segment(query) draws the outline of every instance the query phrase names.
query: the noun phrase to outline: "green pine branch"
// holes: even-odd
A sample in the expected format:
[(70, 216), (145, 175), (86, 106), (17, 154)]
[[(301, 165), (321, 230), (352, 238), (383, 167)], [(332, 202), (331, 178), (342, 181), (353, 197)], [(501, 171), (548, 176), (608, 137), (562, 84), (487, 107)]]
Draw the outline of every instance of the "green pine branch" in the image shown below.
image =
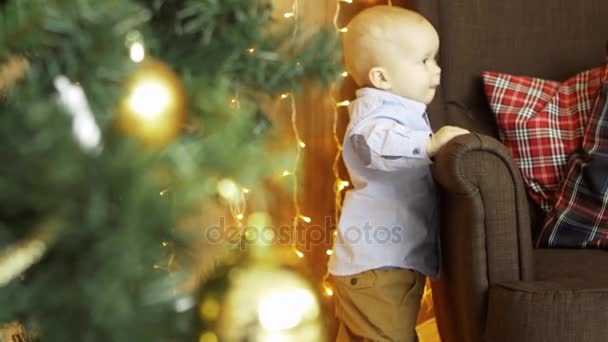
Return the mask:
[[(19, 320), (40, 333), (43, 341), (156, 341), (183, 340), (196, 334), (195, 313), (177, 311), (173, 287), (188, 270), (187, 255), (182, 268), (173, 274), (152, 266), (165, 264), (169, 251), (186, 252), (187, 241), (199, 238), (185, 235), (175, 228), (177, 220), (202, 201), (216, 201), (217, 193), (208, 183), (214, 178), (229, 177), (251, 188), (264, 179), (276, 166), (290, 159), (290, 155), (268, 156), (261, 143), (270, 126), (258, 99), (298, 88), (305, 79), (324, 83), (337, 77), (334, 34), (302, 30), (294, 40), (291, 24), (275, 31), (269, 1), (241, 0), (151, 0), (147, 1), (105, 0), (12, 0), (0, 5), (0, 63), (12, 56), (24, 56), (31, 64), (23, 80), (14, 85), (5, 99), (0, 99), (0, 253), (36, 232), (41, 224), (51, 219), (60, 221), (61, 232), (40, 261), (0, 290), (0, 322)], [(165, 62), (177, 72), (190, 98), (189, 124), (200, 129), (185, 132), (163, 150), (148, 150), (115, 130), (116, 104), (124, 94), (123, 81), (137, 65), (129, 60), (125, 36), (134, 30), (142, 33), (148, 54)], [(53, 81), (60, 74), (83, 87), (102, 133), (103, 149), (100, 154), (87, 154), (74, 139), (71, 118), (58, 103)], [(231, 108), (229, 101), (239, 91), (241, 108)], [(169, 196), (160, 196), (158, 191), (169, 188)], [(170, 241), (170, 250), (160, 243)]]

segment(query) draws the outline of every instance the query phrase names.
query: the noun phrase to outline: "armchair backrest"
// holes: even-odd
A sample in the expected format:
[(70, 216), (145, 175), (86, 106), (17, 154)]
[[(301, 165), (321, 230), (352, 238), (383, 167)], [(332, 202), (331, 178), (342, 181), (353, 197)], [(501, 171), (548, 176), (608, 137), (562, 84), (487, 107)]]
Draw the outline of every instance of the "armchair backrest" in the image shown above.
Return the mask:
[(441, 42), (440, 53), (440, 65), (442, 69), (442, 87), (428, 110), (435, 128), (449, 123), (496, 137), (496, 123), (485, 98), (480, 73), (483, 69), (508, 73), (533, 76), (561, 81), (585, 69), (601, 65), (604, 61), (608, 36), (608, 0), (510, 0), (506, 1), (484, 0), (413, 0), (413, 7), (432, 21), (439, 33)]

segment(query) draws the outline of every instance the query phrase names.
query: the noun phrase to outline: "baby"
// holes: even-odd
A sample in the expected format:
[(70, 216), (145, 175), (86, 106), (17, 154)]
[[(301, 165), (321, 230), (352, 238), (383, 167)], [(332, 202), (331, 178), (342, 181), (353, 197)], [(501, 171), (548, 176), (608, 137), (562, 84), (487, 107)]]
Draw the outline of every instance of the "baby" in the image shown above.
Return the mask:
[(335, 251), (329, 261), (329, 272), (335, 287), (336, 315), (339, 321), (337, 341), (417, 341), (415, 325), (425, 282), (425, 276), (437, 277), (438, 273), (437, 196), (430, 170), (431, 158), (451, 139), (469, 131), (447, 125), (433, 134), (426, 113), (426, 107), (431, 102), (440, 83), (440, 69), (436, 61), (439, 45), (438, 34), (430, 23), (419, 14), (402, 8), (386, 6), (375, 6), (362, 11), (349, 24), (343, 38), (344, 57), (347, 70), (359, 86), (356, 99), (349, 108), (350, 118), (343, 144), (343, 157), (354, 187), (346, 193), (342, 213), (337, 231)]

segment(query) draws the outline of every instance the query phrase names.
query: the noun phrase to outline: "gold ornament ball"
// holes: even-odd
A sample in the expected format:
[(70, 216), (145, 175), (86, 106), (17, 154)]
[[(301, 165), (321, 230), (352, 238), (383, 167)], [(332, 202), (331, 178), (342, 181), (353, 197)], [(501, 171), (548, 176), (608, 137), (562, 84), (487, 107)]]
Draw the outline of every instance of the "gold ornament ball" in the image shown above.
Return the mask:
[(246, 245), (247, 251), (233, 251), (224, 265), (216, 269), (213, 275), (205, 283), (201, 290), (196, 311), (200, 325), (198, 341), (203, 342), (221, 341), (226, 342), (240, 342), (244, 341), (257, 342), (325, 342), (327, 338), (319, 297), (311, 284), (295, 271), (282, 264), (271, 246), (249, 245), (241, 243), (241, 247)]
[(160, 148), (165, 146), (181, 133), (186, 121), (188, 109), (187, 94), (177, 75), (168, 65), (154, 58), (146, 57), (138, 66), (132, 75), (127, 79), (125, 87), (127, 94), (119, 103), (117, 117), (117, 125), (120, 131), (127, 135), (134, 137), (147, 147)]

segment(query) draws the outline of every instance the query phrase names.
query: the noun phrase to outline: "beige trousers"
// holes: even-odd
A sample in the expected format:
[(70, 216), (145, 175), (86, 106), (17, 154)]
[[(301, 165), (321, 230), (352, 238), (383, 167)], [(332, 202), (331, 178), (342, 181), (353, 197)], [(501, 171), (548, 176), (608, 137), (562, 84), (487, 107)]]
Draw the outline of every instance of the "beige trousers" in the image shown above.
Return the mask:
[(415, 327), (425, 283), (425, 276), (413, 270), (395, 268), (372, 270), (349, 276), (331, 276), (335, 289), (335, 296), (336, 316), (339, 322), (337, 342), (365, 342), (369, 341), (378, 342), (411, 342), (418, 341)]

